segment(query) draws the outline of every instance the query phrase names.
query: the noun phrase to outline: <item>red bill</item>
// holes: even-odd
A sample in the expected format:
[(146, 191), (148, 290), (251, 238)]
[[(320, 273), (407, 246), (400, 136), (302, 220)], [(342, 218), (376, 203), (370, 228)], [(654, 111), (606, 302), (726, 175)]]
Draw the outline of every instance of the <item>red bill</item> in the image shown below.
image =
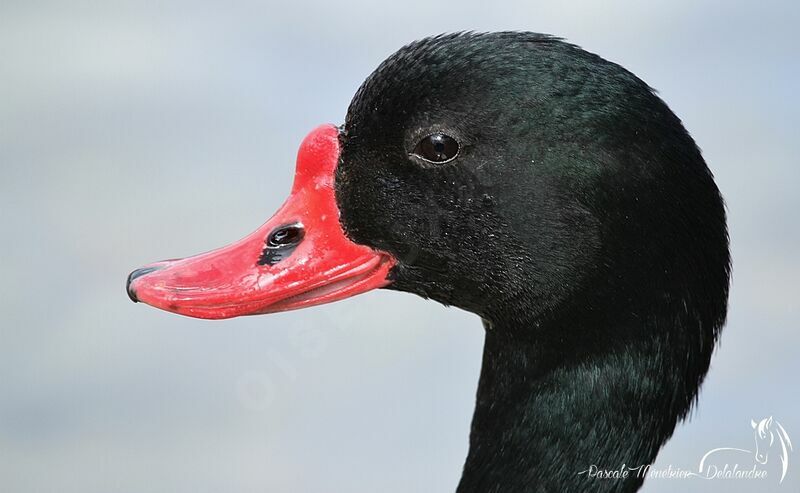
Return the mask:
[(294, 183), (288, 199), (272, 218), (250, 235), (231, 245), (189, 258), (157, 262), (133, 271), (128, 278), (127, 289), (132, 300), (142, 302), (164, 310), (193, 317), (214, 319), (291, 310), (335, 301), (388, 285), (387, 274), (396, 262), (391, 255), (350, 241), (341, 227), (334, 189), (334, 172), (338, 163), (340, 150), (337, 127), (323, 124), (304, 138), (298, 153)]

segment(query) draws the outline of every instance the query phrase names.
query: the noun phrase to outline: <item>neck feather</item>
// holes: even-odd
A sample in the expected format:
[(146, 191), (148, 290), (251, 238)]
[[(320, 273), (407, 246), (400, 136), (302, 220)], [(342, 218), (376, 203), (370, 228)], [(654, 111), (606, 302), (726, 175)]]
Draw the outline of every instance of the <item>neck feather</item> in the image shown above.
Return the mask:
[[(619, 339), (580, 345), (566, 334), (587, 334), (592, 328), (564, 327), (554, 323), (549, 327), (510, 327), (484, 322), (486, 333), (483, 361), (470, 437), (470, 448), (458, 492), (574, 491), (636, 491), (643, 481), (634, 471), (625, 479), (591, 479), (586, 472), (593, 466), (608, 470), (652, 464), (660, 447), (672, 433), (677, 422), (689, 410), (708, 363), (706, 355), (686, 343), (686, 321), (643, 320), (634, 314), (632, 318), (639, 326), (625, 324), (614, 333), (620, 334)], [(699, 377), (694, 369), (702, 369)]]

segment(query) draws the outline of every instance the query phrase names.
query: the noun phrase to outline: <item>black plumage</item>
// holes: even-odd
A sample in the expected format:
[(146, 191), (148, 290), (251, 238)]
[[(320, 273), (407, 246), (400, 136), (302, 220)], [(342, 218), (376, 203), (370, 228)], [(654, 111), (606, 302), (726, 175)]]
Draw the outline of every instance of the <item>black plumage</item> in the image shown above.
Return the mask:
[[(726, 315), (730, 265), (724, 203), (697, 146), (674, 114), (648, 85), (623, 68), (556, 38), (536, 33), (449, 34), (414, 42), (391, 56), (366, 80), (351, 103), (341, 136), (342, 150), (335, 183), (342, 224), (351, 240), (391, 253), (398, 259), (389, 288), (409, 292), (475, 313), (485, 321), (486, 342), (467, 459), (459, 492), (571, 491), (634, 491), (643, 479), (592, 481), (577, 473), (593, 464), (608, 469), (649, 464), (695, 401)], [(446, 134), (460, 142), (458, 157), (442, 165), (421, 160), (412, 153), (420, 140), (434, 133)]]

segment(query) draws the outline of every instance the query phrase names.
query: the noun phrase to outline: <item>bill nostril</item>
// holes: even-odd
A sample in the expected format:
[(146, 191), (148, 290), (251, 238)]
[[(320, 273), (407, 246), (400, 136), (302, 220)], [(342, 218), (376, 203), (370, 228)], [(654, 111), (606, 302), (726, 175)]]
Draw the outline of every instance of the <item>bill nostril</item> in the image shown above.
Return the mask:
[(284, 225), (272, 231), (269, 236), (265, 239), (265, 246), (257, 263), (259, 265), (274, 265), (283, 260), (289, 257), (304, 238), (305, 232), (303, 225), (300, 222)]
[(163, 267), (147, 267), (143, 268), (137, 269), (130, 273), (127, 279), (126, 286), (127, 293), (129, 297), (134, 303), (139, 301), (134, 288), (132, 284), (134, 280), (145, 275), (161, 269)]

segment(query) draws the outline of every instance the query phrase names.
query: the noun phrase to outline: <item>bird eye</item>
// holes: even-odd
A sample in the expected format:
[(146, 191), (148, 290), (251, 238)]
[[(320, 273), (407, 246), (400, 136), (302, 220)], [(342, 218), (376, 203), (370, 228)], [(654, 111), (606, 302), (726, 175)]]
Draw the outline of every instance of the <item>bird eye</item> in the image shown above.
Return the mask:
[(449, 162), (455, 158), (459, 151), (459, 144), (455, 139), (445, 134), (440, 133), (436, 133), (427, 136), (420, 141), (414, 149), (413, 154), (426, 161), (438, 164)]

